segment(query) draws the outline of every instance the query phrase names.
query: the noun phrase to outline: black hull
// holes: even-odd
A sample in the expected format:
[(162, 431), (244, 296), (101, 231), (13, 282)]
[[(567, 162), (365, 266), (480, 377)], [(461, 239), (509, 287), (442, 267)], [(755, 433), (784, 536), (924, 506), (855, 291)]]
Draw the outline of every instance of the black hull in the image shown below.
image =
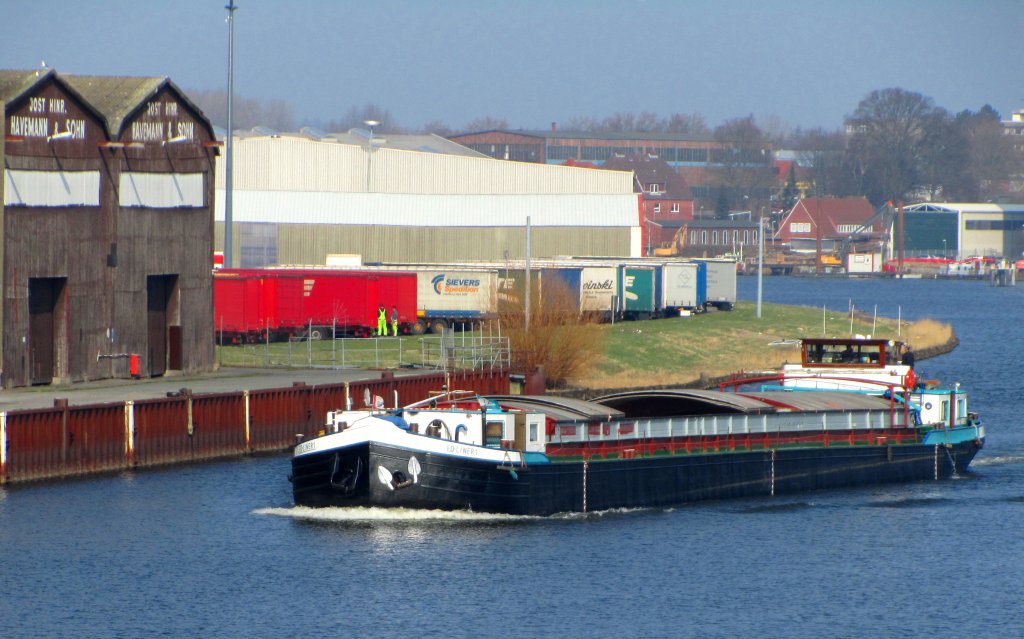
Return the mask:
[[(964, 472), (981, 446), (981, 442), (969, 441), (950, 446), (917, 445), (804, 448), (650, 457), (629, 459), (537, 464), (523, 468), (419, 452), (372, 443), (292, 459), (293, 495), (297, 506), (365, 506), (472, 511), (543, 516), (563, 512), (583, 512), (622, 508), (664, 507), (694, 501), (783, 494), (833, 488), (942, 479)], [(422, 468), (414, 482), (406, 470), (413, 455)], [(386, 484), (377, 477), (380, 465), (395, 474), (393, 482)]]

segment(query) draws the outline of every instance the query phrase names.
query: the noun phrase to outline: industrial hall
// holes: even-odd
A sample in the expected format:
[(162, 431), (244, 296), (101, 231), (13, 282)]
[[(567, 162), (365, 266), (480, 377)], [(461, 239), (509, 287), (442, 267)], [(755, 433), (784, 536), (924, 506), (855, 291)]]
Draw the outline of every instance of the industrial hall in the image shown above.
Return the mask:
[(218, 145), (210, 122), (168, 78), (75, 76), (43, 68), (34, 70), (0, 70), (0, 107), (2, 111), (3, 203), (0, 242), (0, 341), (2, 345), (0, 383), (4, 388), (211, 370), (214, 362), (210, 265), (213, 243), (214, 174)]

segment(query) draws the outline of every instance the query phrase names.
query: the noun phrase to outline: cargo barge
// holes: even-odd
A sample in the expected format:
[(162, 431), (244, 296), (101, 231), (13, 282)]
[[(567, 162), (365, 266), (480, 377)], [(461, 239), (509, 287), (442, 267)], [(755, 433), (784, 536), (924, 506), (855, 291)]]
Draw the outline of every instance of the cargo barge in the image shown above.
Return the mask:
[(880, 394), (839, 390), (651, 390), (620, 393), (588, 401), (542, 396), (484, 396), (446, 392), (403, 408), (332, 411), (322, 431), (295, 447), (291, 475), (294, 503), (306, 506), (368, 506), (473, 511), (543, 516), (559, 513), (670, 506), (700, 500), (776, 495), (812, 490), (887, 483), (945, 479), (966, 471), (985, 439), (984, 427), (966, 408), (965, 395), (955, 417), (929, 421), (905, 390), (893, 385)]

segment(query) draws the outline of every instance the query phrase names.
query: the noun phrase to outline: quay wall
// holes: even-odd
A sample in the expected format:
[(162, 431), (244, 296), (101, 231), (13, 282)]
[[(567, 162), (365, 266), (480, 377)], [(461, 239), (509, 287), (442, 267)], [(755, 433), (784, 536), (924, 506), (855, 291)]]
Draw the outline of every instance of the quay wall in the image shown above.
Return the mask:
[(167, 397), (115, 403), (70, 406), (65, 400), (57, 400), (52, 408), (0, 412), (0, 484), (78, 476), (284, 450), (296, 445), (298, 435), (315, 435), (324, 423), (327, 411), (344, 408), (349, 400), (354, 408), (363, 406), (365, 396), (382, 398), (386, 406), (404, 405), (424, 398), (444, 387), (487, 394), (508, 394), (510, 386), (507, 371), (467, 371), (398, 377), (386, 371), (379, 380), (313, 385), (295, 383), (291, 387), (201, 394), (186, 389)]

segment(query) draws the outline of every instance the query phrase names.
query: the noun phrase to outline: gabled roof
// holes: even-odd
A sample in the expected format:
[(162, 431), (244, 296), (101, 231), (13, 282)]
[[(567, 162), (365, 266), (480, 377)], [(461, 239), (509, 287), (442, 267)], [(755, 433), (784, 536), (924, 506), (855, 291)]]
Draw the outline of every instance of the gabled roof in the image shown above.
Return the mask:
[[(634, 172), (637, 180), (642, 186), (646, 197), (673, 199), (691, 199), (690, 190), (684, 178), (663, 159), (645, 154), (635, 155), (625, 156), (613, 156), (606, 160), (601, 167), (606, 170), (625, 170)], [(658, 184), (664, 187), (663, 192), (656, 194), (647, 193), (650, 184)]]
[[(804, 198), (798, 201), (786, 215), (780, 224), (776, 236), (781, 235), (788, 224), (790, 219), (801, 214), (811, 221), (813, 225), (821, 224), (823, 235), (830, 237), (836, 234), (840, 226), (859, 225), (863, 224), (875, 215), (875, 211), (866, 198), (862, 197), (832, 198)], [(798, 233), (794, 235), (808, 235), (805, 233)]]
[[(51, 79), (60, 84), (63, 90), (74, 97), (84, 108), (106, 126), (103, 115), (96, 106), (67, 81), (67, 77), (60, 74), (50, 67), (32, 70), (0, 70), (0, 102), (6, 105), (13, 103), (34, 90), (38, 85)], [(105, 133), (109, 138), (109, 130)]]
[(0, 70), (0, 101), (7, 105), (24, 95), (37, 85), (55, 73), (53, 69), (44, 68), (33, 70)]
[(104, 116), (112, 136), (119, 136), (126, 120), (167, 86), (198, 116), (199, 121), (204, 123), (209, 133), (213, 137), (212, 127), (202, 111), (167, 77), (92, 76), (59, 74), (62, 79), (80, 94)]

